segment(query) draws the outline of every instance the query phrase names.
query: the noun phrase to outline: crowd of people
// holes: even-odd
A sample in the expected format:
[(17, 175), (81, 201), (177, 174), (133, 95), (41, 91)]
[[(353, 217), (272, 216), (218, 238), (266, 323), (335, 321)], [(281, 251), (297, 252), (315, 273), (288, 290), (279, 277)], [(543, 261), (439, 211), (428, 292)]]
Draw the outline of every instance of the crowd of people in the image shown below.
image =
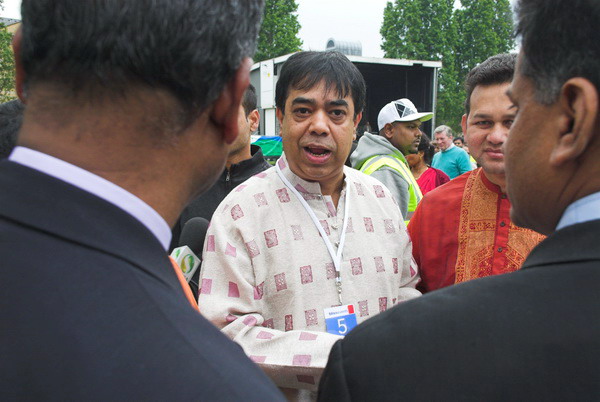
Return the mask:
[[(249, 72), (264, 5), (262, 1), (154, 0), (150, 8), (144, 2), (96, 1), (92, 10), (85, 2), (22, 0), (23, 27), (14, 37), (17, 100), (1, 105), (0, 218), (1, 287), (0, 394), (2, 400), (566, 400), (600, 400), (600, 257), (593, 234), (600, 231), (600, 47), (592, 32), (600, 7), (594, 0), (518, 0), (516, 17), (521, 53), (493, 55), (468, 72), (462, 134), (456, 138), (448, 125), (436, 127), (430, 139), (421, 129), (434, 113), (419, 111), (409, 98), (390, 100), (379, 111), (376, 130), (355, 138), (364, 113), (368, 87), (356, 66), (340, 52), (301, 51), (289, 57), (279, 72), (275, 90), (276, 115), (282, 132), (283, 154), (272, 167), (249, 138), (259, 125), (256, 88), (249, 84)], [(186, 224), (199, 219), (205, 223), (198, 251), (203, 263), (186, 278), (167, 253), (187, 239)]]

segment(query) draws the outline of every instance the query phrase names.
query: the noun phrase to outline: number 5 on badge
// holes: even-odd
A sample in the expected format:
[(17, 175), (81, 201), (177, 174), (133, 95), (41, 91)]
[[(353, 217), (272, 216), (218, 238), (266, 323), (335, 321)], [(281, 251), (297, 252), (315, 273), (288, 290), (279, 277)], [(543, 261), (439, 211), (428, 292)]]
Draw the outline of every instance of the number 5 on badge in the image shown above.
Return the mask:
[(345, 335), (357, 325), (356, 314), (355, 316), (353, 305), (344, 305), (335, 307), (324, 309), (324, 313), (327, 331), (329, 333), (340, 335)]

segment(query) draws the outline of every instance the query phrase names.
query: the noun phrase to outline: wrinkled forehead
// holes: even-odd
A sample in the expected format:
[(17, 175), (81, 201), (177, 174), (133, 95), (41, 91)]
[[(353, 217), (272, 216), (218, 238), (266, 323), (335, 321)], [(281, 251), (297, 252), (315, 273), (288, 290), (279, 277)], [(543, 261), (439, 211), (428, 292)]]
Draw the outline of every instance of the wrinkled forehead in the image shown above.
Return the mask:
[(304, 77), (295, 82), (290, 83), (288, 90), (288, 97), (286, 100), (286, 104), (289, 99), (292, 92), (299, 93), (310, 93), (319, 94), (324, 99), (352, 99), (351, 88), (339, 88), (336, 84), (325, 79), (318, 81), (316, 81), (310, 77)]

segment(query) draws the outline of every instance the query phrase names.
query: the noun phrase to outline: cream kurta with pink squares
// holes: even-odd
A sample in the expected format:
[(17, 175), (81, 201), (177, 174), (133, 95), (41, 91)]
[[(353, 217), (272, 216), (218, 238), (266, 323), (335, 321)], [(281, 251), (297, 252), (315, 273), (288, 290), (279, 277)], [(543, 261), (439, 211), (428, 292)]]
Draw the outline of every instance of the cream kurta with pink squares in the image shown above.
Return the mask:
[[(306, 210), (278, 176), (274, 167), (253, 177), (238, 187), (225, 198), (214, 214), (206, 238), (201, 271), (200, 311), (226, 334), (242, 346), (245, 351), (280, 387), (315, 390), (333, 344), (340, 336), (327, 333), (323, 309), (339, 305), (335, 281), (336, 274), (333, 261), (318, 231)], [(283, 155), (278, 163), (284, 175), (301, 194), (313, 210), (336, 250), (341, 234), (345, 202), (350, 197), (349, 223), (342, 257), (341, 274), (343, 304), (354, 304), (358, 324), (399, 302), (421, 295), (414, 287), (420, 278), (412, 259), (411, 246), (402, 215), (388, 189), (378, 181), (351, 168), (344, 167), (345, 183), (336, 211), (330, 196), (321, 195), (319, 183), (306, 182), (291, 172)]]

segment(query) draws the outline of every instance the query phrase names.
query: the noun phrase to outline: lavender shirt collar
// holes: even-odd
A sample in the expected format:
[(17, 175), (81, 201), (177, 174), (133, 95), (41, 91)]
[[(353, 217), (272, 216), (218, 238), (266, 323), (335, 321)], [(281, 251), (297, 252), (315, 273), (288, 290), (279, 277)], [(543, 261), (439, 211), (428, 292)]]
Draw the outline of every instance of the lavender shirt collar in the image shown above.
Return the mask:
[(159, 241), (165, 250), (168, 250), (172, 235), (169, 225), (155, 210), (139, 198), (111, 182), (90, 172), (64, 161), (46, 154), (25, 147), (17, 146), (9, 157), (9, 160), (39, 171), (73, 185), (113, 204), (130, 214), (150, 230)]
[(600, 219), (600, 191), (579, 199), (567, 207), (556, 228), (557, 231), (568, 226), (593, 220)]

